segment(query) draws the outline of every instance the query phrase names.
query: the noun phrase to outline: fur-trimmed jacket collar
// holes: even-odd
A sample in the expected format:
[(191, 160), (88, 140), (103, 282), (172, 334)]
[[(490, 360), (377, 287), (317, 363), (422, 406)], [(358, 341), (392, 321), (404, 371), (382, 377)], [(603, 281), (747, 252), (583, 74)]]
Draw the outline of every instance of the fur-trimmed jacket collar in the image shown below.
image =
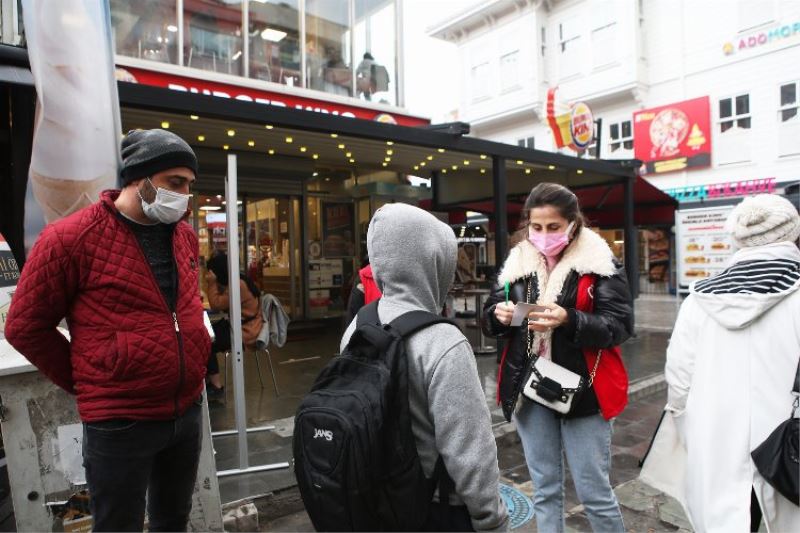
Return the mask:
[[(498, 277), (498, 284), (502, 286), (507, 282), (511, 284), (535, 274), (539, 298), (535, 303), (542, 304), (556, 302), (570, 273), (575, 270), (579, 275), (594, 274), (601, 277), (610, 277), (616, 273), (613, 253), (604, 239), (592, 230), (583, 227), (576, 239), (571, 242), (564, 252), (560, 260), (551, 272), (547, 273), (547, 265), (544, 256), (526, 239), (512, 249)], [(539, 351), (542, 341), (550, 338), (551, 332), (535, 334), (535, 350)], [(546, 356), (549, 359), (549, 345)]]

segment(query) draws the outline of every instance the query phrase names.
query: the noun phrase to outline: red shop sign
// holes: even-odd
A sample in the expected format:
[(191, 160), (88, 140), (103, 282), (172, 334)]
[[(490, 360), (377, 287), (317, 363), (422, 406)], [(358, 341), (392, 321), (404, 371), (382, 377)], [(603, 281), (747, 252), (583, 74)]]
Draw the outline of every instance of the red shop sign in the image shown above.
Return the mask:
[(387, 113), (373, 109), (341, 104), (320, 99), (309, 98), (235, 85), (140, 69), (127, 67), (118, 67), (129, 73), (137, 83), (166, 88), (182, 92), (208, 95), (287, 108), (293, 108), (313, 112), (397, 124), (405, 126), (417, 126), (428, 125), (430, 121), (417, 117), (395, 113)]
[(634, 147), (635, 157), (644, 162), (648, 173), (660, 173), (711, 166), (710, 99), (706, 96), (694, 99), (636, 112), (633, 117), (634, 123)]

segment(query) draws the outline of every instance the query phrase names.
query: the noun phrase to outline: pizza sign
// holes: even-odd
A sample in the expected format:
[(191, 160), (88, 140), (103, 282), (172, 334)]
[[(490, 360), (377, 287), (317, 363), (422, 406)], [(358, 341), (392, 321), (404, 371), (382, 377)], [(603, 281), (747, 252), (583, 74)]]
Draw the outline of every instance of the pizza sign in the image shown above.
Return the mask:
[(711, 166), (711, 156), (710, 103), (708, 96), (655, 108), (634, 112), (634, 145), (635, 157), (645, 163), (647, 173), (662, 173)]

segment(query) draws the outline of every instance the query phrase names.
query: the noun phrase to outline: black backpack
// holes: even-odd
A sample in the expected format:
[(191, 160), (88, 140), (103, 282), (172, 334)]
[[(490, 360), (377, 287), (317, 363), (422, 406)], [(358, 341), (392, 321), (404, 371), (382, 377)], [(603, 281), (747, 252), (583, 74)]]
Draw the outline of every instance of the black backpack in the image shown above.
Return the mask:
[(409, 311), (385, 326), (380, 324), (376, 301), (362, 308), (357, 315), (357, 326), (344, 352), (329, 362), (317, 378), (310, 392), (302, 401), (296, 414), (293, 443), (296, 477), (305, 508), (317, 531), (419, 531), (426, 521), (438, 480), (443, 502), (453, 487), (440, 456), (431, 479), (425, 478), (411, 428), (408, 397), (408, 366), (404, 339), (410, 334), (437, 323), (453, 323), (445, 318), (423, 311)]

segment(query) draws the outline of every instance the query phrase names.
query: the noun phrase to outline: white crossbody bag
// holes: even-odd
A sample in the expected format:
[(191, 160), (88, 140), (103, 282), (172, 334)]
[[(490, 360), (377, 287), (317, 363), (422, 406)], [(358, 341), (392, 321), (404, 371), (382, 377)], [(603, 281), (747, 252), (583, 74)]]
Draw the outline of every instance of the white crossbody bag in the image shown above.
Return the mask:
[[(530, 400), (543, 405), (559, 413), (566, 414), (570, 411), (575, 399), (583, 390), (592, 386), (601, 358), (602, 350), (599, 351), (594, 367), (590, 373), (588, 386), (581, 376), (545, 358), (533, 353), (533, 342), (531, 331), (527, 329), (527, 353), (529, 360), (532, 360), (530, 375), (526, 382), (522, 391), (523, 396)], [(529, 281), (527, 291), (527, 300), (530, 304), (531, 288), (531, 282)]]

